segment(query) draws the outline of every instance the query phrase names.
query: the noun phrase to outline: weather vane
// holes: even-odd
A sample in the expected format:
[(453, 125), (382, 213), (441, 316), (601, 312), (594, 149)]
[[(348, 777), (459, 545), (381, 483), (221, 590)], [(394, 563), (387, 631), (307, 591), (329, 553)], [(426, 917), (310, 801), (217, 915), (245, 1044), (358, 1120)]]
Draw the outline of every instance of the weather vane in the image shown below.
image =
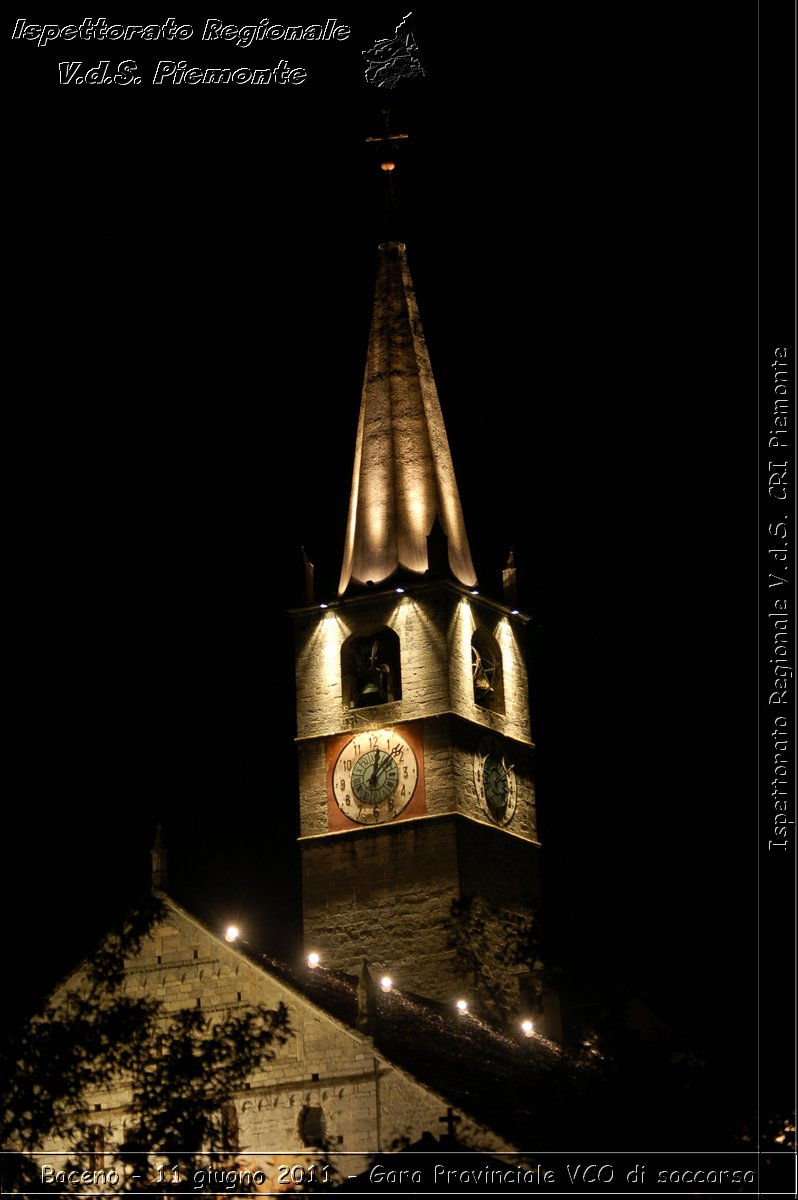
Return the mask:
[(413, 14), (409, 12), (395, 28), (393, 36), (377, 39), (371, 48), (361, 52), (367, 63), (365, 74), (366, 81), (374, 86), (394, 89), (398, 84), (424, 77), (425, 71), (417, 55), (418, 47), (409, 22)]

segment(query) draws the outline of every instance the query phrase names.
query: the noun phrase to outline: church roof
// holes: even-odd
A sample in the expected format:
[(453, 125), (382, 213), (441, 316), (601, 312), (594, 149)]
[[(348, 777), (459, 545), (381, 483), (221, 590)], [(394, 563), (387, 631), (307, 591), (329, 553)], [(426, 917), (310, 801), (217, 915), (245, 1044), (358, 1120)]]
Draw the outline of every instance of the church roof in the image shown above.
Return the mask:
[[(478, 1120), (521, 1149), (550, 1148), (557, 1139), (567, 1138), (579, 1095), (592, 1081), (592, 1073), (555, 1043), (539, 1035), (510, 1037), (470, 1014), (462, 1015), (433, 1000), (392, 990), (378, 993), (378, 1013), (373, 1038), (374, 1048), (388, 1060), (442, 1095), (449, 1103)], [(241, 953), (272, 975), (279, 977), (331, 1016), (356, 1029), (358, 979), (320, 966), (296, 971), (245, 943), (236, 944)]]
[[(563, 1140), (568, 1141), (578, 1119), (582, 1099), (589, 1096), (595, 1082), (594, 1072), (555, 1043), (537, 1034), (530, 1037), (505, 1035), (471, 1014), (462, 1015), (438, 1002), (411, 993), (377, 991), (376, 1019), (368, 1038), (374, 1050), (388, 1065), (400, 1070), (451, 1106), (519, 1150), (556, 1149)], [(362, 1039), (365, 1035), (358, 1021), (358, 978), (322, 967), (294, 969), (243, 940), (223, 942), (218, 933), (163, 891), (154, 890), (153, 895), (170, 912), (197, 928), (224, 947), (226, 955), (239, 955), (288, 991), (284, 1001), (291, 1009), (291, 992)], [(54, 996), (80, 973), (84, 964), (79, 964), (55, 987)], [(441, 1136), (442, 1128), (430, 1131)]]
[(403, 243), (389, 241), (380, 246), (376, 290), (361, 403), (345, 549), (339, 592), (343, 595), (352, 584), (380, 584), (401, 570), (422, 574), (428, 569), (427, 540), (437, 519), (448, 540), (449, 569), (461, 584), (471, 587), (476, 583), (450, 451)]

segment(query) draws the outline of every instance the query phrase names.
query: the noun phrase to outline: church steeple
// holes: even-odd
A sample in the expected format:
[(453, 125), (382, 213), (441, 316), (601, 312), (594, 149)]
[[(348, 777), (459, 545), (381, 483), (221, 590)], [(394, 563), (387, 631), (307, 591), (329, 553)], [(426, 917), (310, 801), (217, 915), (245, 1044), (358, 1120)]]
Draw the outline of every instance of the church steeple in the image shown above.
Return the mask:
[(403, 243), (389, 241), (380, 246), (376, 290), (361, 403), (345, 549), (339, 592), (342, 596), (352, 585), (381, 584), (401, 570), (423, 576), (428, 569), (427, 539), (437, 520), (448, 540), (448, 566), (455, 579), (468, 588), (476, 583), (450, 451)]
[[(360, 974), (358, 1025), (366, 1032), (373, 1031), (373, 986), (363, 958), (395, 979), (399, 988), (450, 1001), (477, 986), (467, 963), (475, 919), (499, 957), (486, 971), (483, 991), (500, 985), (507, 1005), (520, 1003), (519, 969), (505, 964), (523, 951), (515, 931), (526, 928), (537, 908), (537, 836), (522, 614), (479, 595), (444, 424), (402, 242), (387, 239), (380, 247), (376, 292), (362, 395), (339, 603), (308, 604), (295, 611), (297, 704), (304, 932), (307, 946), (322, 949), (327, 966)], [(514, 581), (514, 566), (508, 563), (507, 584)]]

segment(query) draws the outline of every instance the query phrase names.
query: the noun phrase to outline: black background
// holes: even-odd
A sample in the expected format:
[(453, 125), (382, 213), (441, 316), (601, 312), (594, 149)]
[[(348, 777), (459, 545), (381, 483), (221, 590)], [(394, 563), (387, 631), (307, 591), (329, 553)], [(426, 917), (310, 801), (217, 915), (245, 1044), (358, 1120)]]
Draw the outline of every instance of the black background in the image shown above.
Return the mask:
[[(756, 1046), (756, 899), (753, 706), (753, 317), (754, 23), (690, 22), (584, 5), (571, 12), (493, 10), (468, 19), (416, 11), (413, 23), (426, 76), (389, 94), (365, 83), (360, 52), (393, 30), (401, 11), (268, 13), (305, 24), (334, 15), (354, 28), (347, 43), (209, 47), (198, 40), (206, 16), (245, 23), (234, 10), (195, 14), (192, 42), (126, 50), (79, 42), (45, 49), (8, 39), (16, 100), (10, 136), (13, 276), (7, 421), (6, 597), (11, 688), (4, 883), (12, 1010), (25, 1011), (146, 884), (156, 819), (166, 823), (173, 893), (217, 929), (235, 919), (249, 939), (290, 960), (301, 949), (289, 588), (300, 543), (316, 564), (322, 593), (336, 591), (381, 219), (381, 178), (364, 144), (390, 105), (393, 129), (411, 134), (395, 172), (408, 250), (480, 582), (490, 592), (512, 543), (523, 571), (523, 607), (528, 613), (549, 954), (582, 989), (628, 987), (696, 1043), (733, 1054), (740, 1092), (753, 1095)], [(195, 65), (270, 66), (282, 56), (310, 70), (307, 84), (290, 88), (151, 87), (154, 62), (178, 56)], [(145, 79), (140, 87), (59, 87), (56, 62), (82, 56), (87, 63), (136, 56)]]

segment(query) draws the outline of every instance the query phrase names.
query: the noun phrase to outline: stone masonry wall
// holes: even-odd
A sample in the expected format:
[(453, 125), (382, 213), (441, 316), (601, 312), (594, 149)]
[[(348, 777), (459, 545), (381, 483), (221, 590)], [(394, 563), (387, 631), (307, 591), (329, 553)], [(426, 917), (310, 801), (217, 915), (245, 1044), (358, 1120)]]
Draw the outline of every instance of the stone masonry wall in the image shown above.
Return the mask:
[[(415, 1140), (426, 1130), (439, 1132), (438, 1119), (445, 1110), (441, 1097), (376, 1054), (371, 1039), (335, 1020), (282, 981), (253, 963), (171, 903), (167, 917), (144, 944), (141, 953), (126, 964), (126, 992), (161, 999), (168, 1011), (199, 1005), (209, 1021), (238, 1007), (261, 1004), (274, 1009), (282, 1000), (287, 1006), (293, 1035), (261, 1071), (255, 1072), (235, 1100), (242, 1157), (253, 1169), (280, 1161), (311, 1162), (299, 1137), (300, 1113), (305, 1104), (322, 1107), (333, 1160), (336, 1148), (364, 1155), (339, 1160), (345, 1175), (365, 1169), (368, 1155), (405, 1137)], [(107, 1166), (127, 1134), (126, 1092), (122, 1087), (89, 1093), (85, 1098), (95, 1123), (103, 1126)], [(487, 1144), (493, 1135), (466, 1117), (459, 1131), (470, 1130), (477, 1144)], [(68, 991), (82, 986), (79, 971), (60, 990)], [(56, 1138), (44, 1149), (51, 1153), (68, 1147)]]
[(450, 993), (457, 985), (450, 951), (446, 948), (443, 924), (458, 893), (456, 834), (451, 823), (440, 821), (416, 821), (340, 834), (303, 844), (303, 902), (306, 949), (316, 949), (330, 965), (353, 974), (358, 972), (365, 954), (375, 974), (389, 973), (400, 989), (434, 997)]
[[(366, 636), (387, 625), (400, 638), (402, 691), (401, 701), (359, 710), (360, 719), (391, 724), (452, 711), (469, 720), (523, 742), (530, 743), (527, 676), (522, 647), (521, 626), (508, 614), (454, 587), (426, 585), (400, 596), (390, 591), (320, 609), (304, 610), (295, 614), (298, 739), (329, 735), (358, 727), (358, 719), (344, 706), (341, 673), (341, 648), (350, 635)], [(477, 628), (485, 628), (495, 638), (501, 651), (504, 688), (504, 713), (493, 712), (474, 704), (471, 661), (471, 637)]]
[(449, 1002), (470, 985), (468, 980), (460, 977), (449, 938), (451, 904), (463, 896), (481, 896), (497, 909), (529, 914), (537, 906), (538, 886), (537, 847), (493, 827), (478, 825), (455, 816), (366, 829), (303, 843), (303, 901), (306, 950), (316, 950), (330, 966), (356, 974), (364, 955), (377, 974), (388, 973), (401, 989)]

